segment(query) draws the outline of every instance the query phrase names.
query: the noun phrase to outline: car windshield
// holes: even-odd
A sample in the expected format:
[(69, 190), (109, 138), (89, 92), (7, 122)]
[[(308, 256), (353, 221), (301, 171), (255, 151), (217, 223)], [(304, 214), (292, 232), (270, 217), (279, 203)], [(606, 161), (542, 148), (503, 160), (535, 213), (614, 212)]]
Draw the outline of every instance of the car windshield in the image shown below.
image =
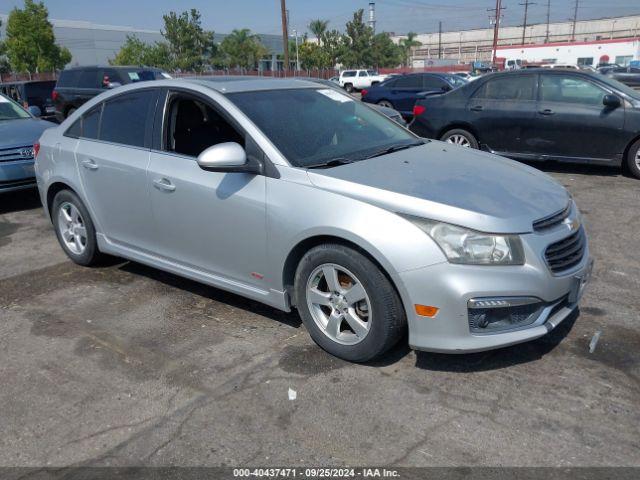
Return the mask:
[(227, 95), (265, 134), (288, 160), (292, 165), (305, 168), (334, 162), (347, 163), (364, 159), (382, 150), (400, 148), (418, 143), (418, 139), (409, 132), (390, 119), (333, 88), (304, 89), (288, 89), (234, 93)]
[(30, 118), (30, 114), (20, 106), (16, 103), (4, 96), (0, 94), (0, 121), (7, 120), (12, 120)]
[(598, 76), (597, 75), (597, 79), (602, 82), (613, 88), (618, 90), (635, 100), (640, 100), (640, 91), (635, 90), (627, 85), (620, 82), (612, 78), (602, 75)]

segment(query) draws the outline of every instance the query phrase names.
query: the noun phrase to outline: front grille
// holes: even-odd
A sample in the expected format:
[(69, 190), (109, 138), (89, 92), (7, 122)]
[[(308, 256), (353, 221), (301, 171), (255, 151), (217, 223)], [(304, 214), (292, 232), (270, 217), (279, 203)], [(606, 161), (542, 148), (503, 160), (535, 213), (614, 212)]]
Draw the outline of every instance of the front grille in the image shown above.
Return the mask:
[(5, 162), (23, 160), (32, 160), (34, 157), (34, 153), (33, 146), (29, 145), (25, 145), (27, 146), (15, 147), (8, 149), (0, 149), (0, 162)]
[(580, 263), (584, 254), (586, 240), (582, 226), (578, 231), (563, 239), (548, 246), (545, 252), (545, 259), (550, 269), (553, 273), (560, 273), (574, 267)]
[(533, 222), (533, 227), (534, 231), (543, 231), (548, 230), (562, 223), (569, 215), (571, 211), (571, 203), (562, 210), (546, 217), (540, 219)]

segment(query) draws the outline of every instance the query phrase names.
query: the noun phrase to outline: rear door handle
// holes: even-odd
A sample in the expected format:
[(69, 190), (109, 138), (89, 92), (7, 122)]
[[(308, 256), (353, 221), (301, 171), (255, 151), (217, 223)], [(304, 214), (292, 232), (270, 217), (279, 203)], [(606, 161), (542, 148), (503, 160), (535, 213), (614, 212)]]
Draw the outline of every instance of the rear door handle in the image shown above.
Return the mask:
[(477, 106), (473, 106), (469, 109), (472, 111), (481, 111), (483, 110), (483, 106), (481, 105), (475, 105)]
[(543, 110), (539, 110), (538, 113), (542, 115), (553, 115), (555, 112), (553, 110), (549, 109), (545, 109)]
[(164, 191), (171, 192), (175, 191), (176, 187), (171, 182), (171, 181), (166, 178), (160, 178), (162, 179), (157, 179), (153, 181), (154, 186), (158, 189)]
[(99, 168), (96, 162), (92, 159), (85, 159), (81, 161), (82, 166), (87, 169), (92, 170), (96, 170)]

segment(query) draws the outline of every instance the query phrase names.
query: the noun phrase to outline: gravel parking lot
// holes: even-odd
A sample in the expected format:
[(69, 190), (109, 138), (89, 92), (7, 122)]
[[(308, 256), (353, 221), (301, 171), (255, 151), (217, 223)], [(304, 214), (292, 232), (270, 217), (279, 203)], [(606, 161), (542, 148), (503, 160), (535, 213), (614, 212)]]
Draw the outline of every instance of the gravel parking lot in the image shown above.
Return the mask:
[[(129, 465), (363, 465), (640, 466), (640, 248), (640, 183), (611, 169), (556, 165), (547, 170), (569, 188), (583, 212), (595, 261), (594, 276), (579, 313), (549, 335), (533, 342), (486, 353), (458, 356), (416, 353), (401, 345), (375, 365), (352, 365), (327, 355), (313, 344), (296, 314), (285, 314), (254, 302), (137, 264), (120, 261), (93, 270), (73, 265), (64, 255), (33, 191), (0, 196), (0, 409), (1, 415), (0, 466)], [(595, 331), (603, 332), (593, 354), (588, 348)], [(296, 390), (297, 398), (290, 402), (286, 392)]]

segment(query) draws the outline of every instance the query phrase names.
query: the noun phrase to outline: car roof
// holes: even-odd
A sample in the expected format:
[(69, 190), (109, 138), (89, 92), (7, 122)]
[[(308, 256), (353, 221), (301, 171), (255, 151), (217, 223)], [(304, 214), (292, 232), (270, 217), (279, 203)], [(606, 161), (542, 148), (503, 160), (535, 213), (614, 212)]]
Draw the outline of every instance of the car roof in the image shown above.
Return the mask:
[(159, 71), (163, 71), (160, 68), (141, 65), (131, 65), (127, 66), (119, 65), (87, 65), (83, 66), (79, 66), (66, 68), (62, 72), (69, 71), (79, 70), (96, 69), (113, 69), (117, 70), (134, 69), (141, 69)]
[[(241, 92), (286, 89), (311, 88), (318, 88), (319, 83), (311, 80), (305, 80), (294, 78), (268, 78), (256, 76), (213, 76), (209, 77), (190, 77), (177, 80), (208, 87), (222, 93), (234, 93)], [(161, 83), (170, 80), (160, 80)]]

